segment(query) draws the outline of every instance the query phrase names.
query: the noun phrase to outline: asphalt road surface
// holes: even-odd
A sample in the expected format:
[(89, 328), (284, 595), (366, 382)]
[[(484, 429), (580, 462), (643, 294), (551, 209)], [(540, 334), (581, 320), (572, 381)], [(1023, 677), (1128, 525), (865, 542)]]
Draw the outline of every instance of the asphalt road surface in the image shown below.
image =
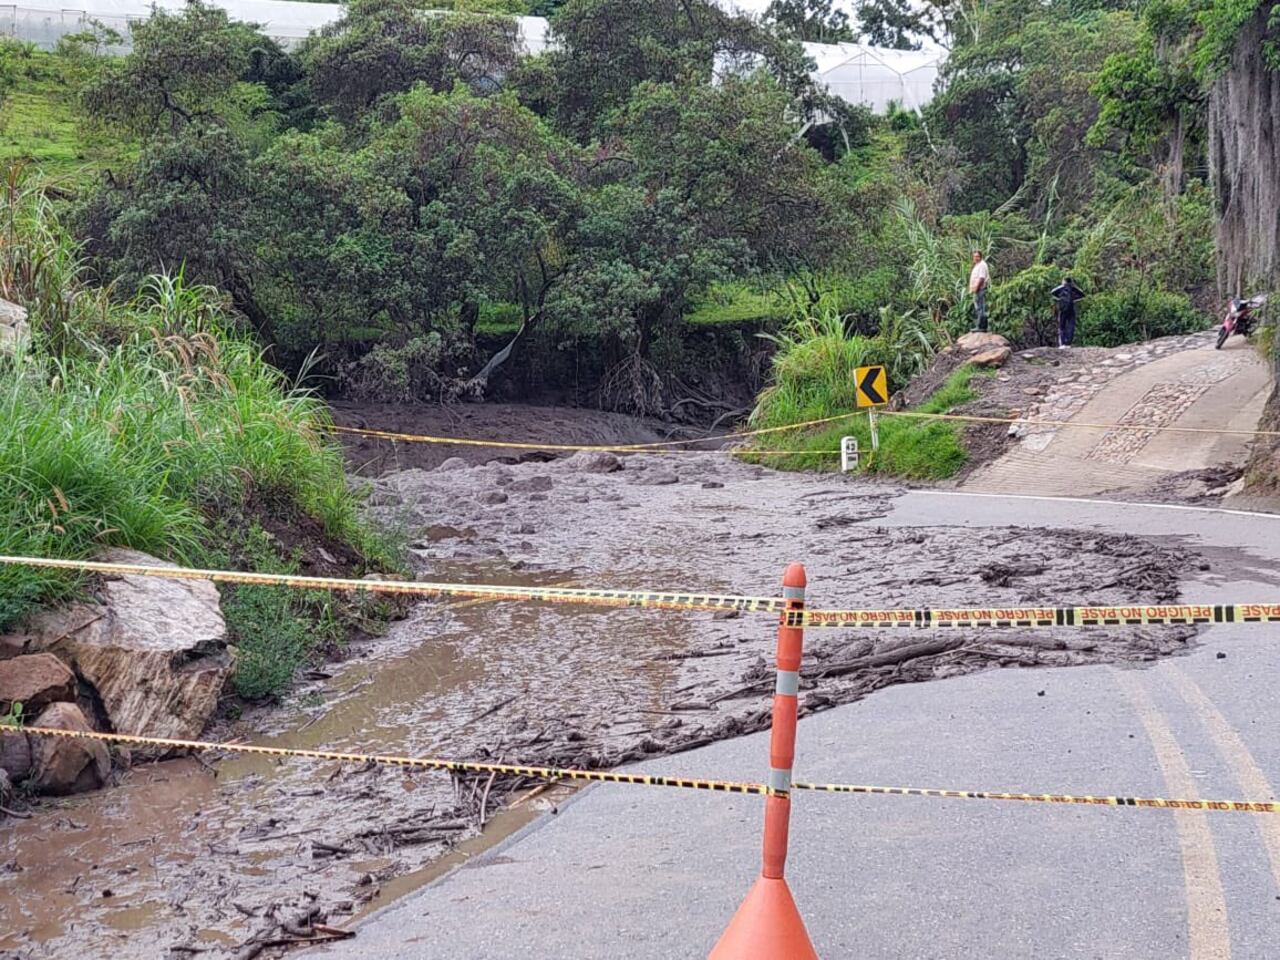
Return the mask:
[[(794, 797), (788, 877), (819, 954), (827, 958), (1111, 958), (1272, 960), (1280, 955), (1280, 816), (945, 799), (798, 794)], [(1140, 668), (1012, 669), (880, 691), (865, 701), (807, 718), (799, 724), (797, 779), (964, 789), (1271, 800), (1280, 777), (1279, 627), (1224, 624), (1206, 629), (1193, 655)], [(362, 924), (355, 939), (316, 953), (326, 958), (661, 958), (706, 956), (759, 870), (761, 799), (640, 787), (597, 786), (515, 837)], [(1180, 508), (920, 492), (900, 498), (886, 524), (1035, 524), (1182, 536), (1213, 559), (1212, 569), (1183, 587), (1186, 600), (1215, 602), (1275, 601), (1280, 593), (1280, 518)], [(718, 744), (643, 766), (654, 772), (761, 780), (767, 767), (767, 733)], [(811, 602), (823, 605), (833, 596), (811, 584)]]

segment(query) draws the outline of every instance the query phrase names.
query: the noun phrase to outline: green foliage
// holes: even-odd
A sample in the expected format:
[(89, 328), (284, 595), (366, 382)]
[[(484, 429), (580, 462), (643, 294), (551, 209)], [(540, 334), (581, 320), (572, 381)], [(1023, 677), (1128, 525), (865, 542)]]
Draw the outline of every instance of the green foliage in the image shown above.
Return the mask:
[[(868, 419), (850, 411), (848, 418), (833, 424), (807, 430), (769, 435), (768, 448), (797, 451), (787, 456), (751, 454), (749, 450), (742, 453), (746, 459), (763, 463), (777, 469), (830, 471), (839, 469), (841, 440), (846, 436), (857, 437), (860, 453), (860, 468), (863, 472), (919, 480), (940, 480), (953, 476), (967, 463), (969, 456), (963, 441), (964, 425), (953, 422), (910, 417), (884, 416), (878, 418), (879, 450), (874, 453)], [(947, 413), (977, 397), (971, 384), (974, 376), (988, 376), (991, 372), (965, 366), (954, 372), (939, 389), (914, 411), (921, 413)]]
[(1037, 265), (1027, 268), (1009, 279), (992, 285), (989, 307), (991, 329), (1007, 338), (1015, 344), (1033, 346), (1055, 343), (1057, 334), (1051, 290), (1063, 280), (1066, 274), (1062, 269), (1048, 265)]
[(128, 142), (111, 132), (89, 127), (78, 114), (75, 101), (80, 87), (98, 68), (98, 61), (81, 55), (78, 48), (53, 55), (7, 39), (0, 39), (0, 165), (17, 160), (32, 162), (44, 175), (76, 186), (91, 182), (102, 168), (129, 156)]
[[(339, 643), (345, 635), (330, 598), (319, 600), (287, 587), (240, 585), (223, 590), (222, 607), (237, 658), (232, 683), (237, 694), (248, 700), (261, 700), (276, 695), (289, 686), (298, 670), (309, 662), (316, 651)], [(244, 533), (228, 530), (220, 531), (219, 540), (236, 544), (235, 556), (227, 559), (232, 565), (262, 573), (293, 574), (298, 572), (297, 560), (283, 559), (272, 537), (256, 524)]]
[(832, 0), (772, 0), (764, 14), (764, 20), (780, 34), (803, 42), (826, 43), (852, 42), (855, 38), (848, 15), (843, 11), (835, 8)]
[[(9, 234), (22, 239), (0, 262), (0, 283), (29, 306), (36, 344), (25, 356), (0, 363), (0, 553), (34, 556), (85, 557), (108, 545), (126, 546), (174, 560), (191, 560), (205, 532), (205, 516), (254, 495), (275, 494), (320, 520), (333, 535), (358, 544), (366, 538), (345, 481), (341, 453), (318, 432), (328, 420), (320, 401), (292, 388), (227, 321), (224, 299), (212, 289), (186, 287), (180, 277), (155, 276), (129, 303), (109, 310), (79, 279), (76, 247), (39, 206), (39, 193), (18, 183), (10, 190), (4, 210)], [(7, 568), (0, 570), (0, 628), (13, 623), (38, 602), (66, 594), (72, 581), (53, 572)], [(58, 263), (66, 285), (57, 303), (40, 293), (45, 263)], [(104, 318), (114, 321), (110, 341), (96, 339)], [(49, 346), (62, 340), (66, 352), (50, 353)], [(33, 237), (23, 233), (33, 224), (43, 231)]]
[(799, 315), (781, 334), (767, 336), (778, 346), (772, 361), (770, 385), (761, 393), (750, 419), (753, 425), (767, 428), (836, 416), (856, 409), (854, 373), (858, 367), (881, 363), (888, 367), (891, 390), (899, 389), (926, 366), (934, 351), (933, 328), (913, 313), (895, 314), (886, 307), (881, 313), (880, 329), (874, 337), (854, 333), (846, 317), (828, 306), (815, 313)]
[(9, 728), (17, 728), (22, 726), (24, 704), (20, 701), (13, 701), (9, 706), (8, 710), (5, 714), (0, 714), (0, 727)]
[(437, 92), (447, 91), (460, 82), (478, 94), (494, 92), (517, 62), (518, 29), (513, 18), (483, 14), (428, 15), (413, 0), (352, 0), (344, 9), (344, 15), (307, 40), (298, 53), (314, 98), (344, 122), (356, 123), (388, 96), (405, 92), (421, 82)]
[(1280, 4), (1268, 4), (1268, 0), (1207, 0), (1199, 10), (1198, 19), (1202, 34), (1192, 55), (1192, 62), (1199, 76), (1211, 80), (1225, 69), (1236, 49), (1241, 31), (1260, 11), (1267, 11), (1267, 34), (1263, 42), (1262, 54), (1271, 69), (1280, 69)]
[(1160, 337), (1194, 332), (1207, 328), (1209, 320), (1194, 309), (1185, 295), (1168, 291), (1134, 289), (1130, 290), (1098, 292), (1086, 297), (1080, 304), (1077, 337), (1081, 345), (1114, 347)]

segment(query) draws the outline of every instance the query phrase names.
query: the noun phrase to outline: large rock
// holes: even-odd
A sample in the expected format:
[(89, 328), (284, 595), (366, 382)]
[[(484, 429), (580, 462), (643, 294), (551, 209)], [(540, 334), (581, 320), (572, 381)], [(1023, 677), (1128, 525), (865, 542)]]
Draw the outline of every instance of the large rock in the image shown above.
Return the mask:
[[(212, 715), (235, 662), (226, 644), (226, 629), (216, 588), (211, 582), (139, 576), (106, 577), (98, 592), (99, 602), (74, 604), (41, 614), (28, 625), (34, 649), (56, 653), (95, 689), (109, 722), (116, 732), (175, 738), (197, 738)], [(103, 560), (157, 566), (168, 565), (142, 553), (114, 549), (103, 555)]]
[(600, 474), (611, 473), (623, 470), (624, 464), (620, 458), (611, 453), (600, 451), (587, 451), (583, 450), (576, 453), (566, 461), (569, 468), (580, 472)]
[(988, 332), (973, 331), (965, 334), (956, 340), (956, 346), (961, 350), (967, 353), (979, 353), (995, 349), (1010, 348), (1008, 340), (1000, 335)]
[(0, 355), (15, 353), (20, 345), (29, 340), (30, 330), (27, 320), (27, 311), (19, 305), (0, 299)]
[(1001, 367), (1008, 361), (1012, 352), (1010, 347), (1006, 346), (982, 351), (974, 354), (970, 357), (968, 362), (978, 367), (995, 368)]
[[(60, 795), (82, 792), (99, 788), (105, 784), (110, 771), (110, 758), (105, 745), (101, 742), (87, 739), (41, 736), (31, 736), (34, 770), (28, 786), (42, 793)], [(55, 703), (44, 710), (37, 718), (34, 725), (40, 727), (88, 732), (92, 729), (78, 707), (69, 703)]]
[(8, 731), (0, 731), (0, 771), (4, 771), (13, 783), (18, 784), (29, 778), (35, 766), (32, 739), (25, 734)]
[(76, 696), (76, 679), (70, 669), (50, 652), (20, 656), (0, 662), (0, 714), (7, 714), (12, 704), (18, 702), (22, 704), (24, 716), (33, 716), (51, 703), (63, 701), (74, 701)]

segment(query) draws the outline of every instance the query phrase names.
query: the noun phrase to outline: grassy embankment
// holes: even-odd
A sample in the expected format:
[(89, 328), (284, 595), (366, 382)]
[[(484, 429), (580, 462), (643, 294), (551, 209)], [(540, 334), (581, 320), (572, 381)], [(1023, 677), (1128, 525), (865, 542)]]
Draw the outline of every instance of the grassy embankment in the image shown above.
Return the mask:
[[(265, 535), (253, 518), (276, 509), (312, 518), (333, 540), (351, 545), (362, 561), (374, 565), (389, 559), (378, 537), (359, 520), (356, 499), (347, 486), (341, 452), (322, 432), (329, 419), (321, 401), (287, 383), (237, 325), (218, 292), (184, 285), (180, 277), (154, 276), (138, 294), (125, 302), (84, 283), (78, 248), (59, 223), (46, 193), (13, 168), (0, 203), (0, 285), (31, 312), (32, 344), (19, 358), (0, 359), (0, 554), (88, 559), (105, 546), (129, 547), (187, 565), (229, 562), (291, 570), (296, 558)], [(342, 615), (328, 600), (272, 588), (239, 588), (228, 592), (227, 615), (240, 657), (236, 691), (254, 699), (278, 692), (332, 631), (319, 629)], [(78, 583), (64, 574), (17, 567), (0, 567), (0, 630), (14, 626), (35, 607), (73, 594)]]
[(86, 74), (97, 66), (88, 54), (52, 54), (15, 41), (5, 41), (0, 49), (0, 69), (7, 77), (7, 90), (0, 99), (0, 168), (19, 160), (33, 165), (48, 182), (75, 187), (99, 175), (104, 168), (130, 158), (137, 148), (110, 131), (85, 122), (75, 103)]
[[(904, 330), (887, 323), (875, 338), (849, 334), (839, 313), (830, 311), (820, 317), (801, 320), (779, 340), (779, 349), (773, 360), (772, 381), (760, 397), (751, 419), (752, 428), (770, 428), (847, 415), (846, 419), (809, 430), (785, 431), (761, 436), (756, 449), (797, 451), (786, 455), (755, 455), (745, 451), (743, 457), (778, 469), (838, 471), (841, 440), (844, 436), (857, 436), (863, 472), (921, 480), (941, 480), (956, 474), (968, 460), (961, 423), (889, 416), (879, 418), (880, 449), (873, 455), (868, 417), (857, 414), (853, 373), (860, 365), (885, 364), (890, 370), (891, 389), (899, 389), (926, 364), (931, 352), (920, 330)], [(946, 413), (976, 397), (971, 380), (990, 373), (966, 365), (955, 371), (927, 400), (912, 409), (924, 413)]]

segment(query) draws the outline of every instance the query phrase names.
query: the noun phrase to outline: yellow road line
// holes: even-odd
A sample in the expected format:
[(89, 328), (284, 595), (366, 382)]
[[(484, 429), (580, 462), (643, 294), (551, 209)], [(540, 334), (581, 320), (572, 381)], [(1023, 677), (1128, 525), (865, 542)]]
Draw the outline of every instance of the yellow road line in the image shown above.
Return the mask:
[[(1192, 707), (1210, 734), (1240, 787), (1257, 796), (1275, 797), (1276, 791), (1235, 729), (1195, 681), (1183, 669), (1172, 663), (1167, 663), (1159, 670), (1184, 700)], [(1261, 837), (1269, 859), (1273, 876), (1280, 891), (1280, 822), (1259, 823)]]
[[(1175, 813), (1175, 822), (1183, 864), (1187, 909), (1189, 960), (1230, 960), (1231, 950), (1225, 899), (1213, 836), (1206, 818), (1201, 811), (1180, 810)], [(1113, 676), (1139, 716), (1151, 743), (1164, 780), (1170, 791), (1191, 796), (1195, 795), (1195, 783), (1180, 746), (1142, 681), (1131, 670), (1114, 670)]]

